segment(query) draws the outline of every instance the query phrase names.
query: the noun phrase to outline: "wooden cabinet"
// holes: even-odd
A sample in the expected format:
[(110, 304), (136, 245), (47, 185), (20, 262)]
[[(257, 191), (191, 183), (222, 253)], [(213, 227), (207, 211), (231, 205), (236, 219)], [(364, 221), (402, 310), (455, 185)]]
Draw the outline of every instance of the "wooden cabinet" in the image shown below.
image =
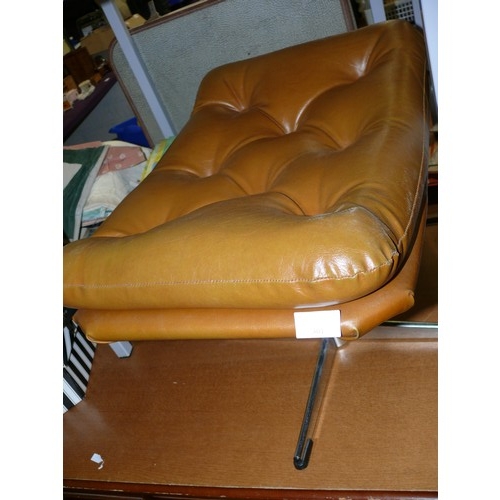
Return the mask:
[(65, 72), (73, 77), (74, 80), (77, 85), (86, 80), (90, 80), (97, 71), (93, 60), (86, 48), (81, 47), (70, 52), (63, 57), (63, 64)]

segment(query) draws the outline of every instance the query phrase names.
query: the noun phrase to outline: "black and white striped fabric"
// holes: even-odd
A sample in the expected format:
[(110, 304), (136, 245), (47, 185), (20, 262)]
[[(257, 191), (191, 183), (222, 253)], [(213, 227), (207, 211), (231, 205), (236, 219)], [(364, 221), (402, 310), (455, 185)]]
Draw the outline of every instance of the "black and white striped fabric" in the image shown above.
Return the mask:
[(95, 351), (96, 345), (87, 339), (85, 335), (76, 324), (72, 320), (73, 315), (76, 311), (73, 309), (63, 308), (63, 414), (82, 400), (86, 392)]

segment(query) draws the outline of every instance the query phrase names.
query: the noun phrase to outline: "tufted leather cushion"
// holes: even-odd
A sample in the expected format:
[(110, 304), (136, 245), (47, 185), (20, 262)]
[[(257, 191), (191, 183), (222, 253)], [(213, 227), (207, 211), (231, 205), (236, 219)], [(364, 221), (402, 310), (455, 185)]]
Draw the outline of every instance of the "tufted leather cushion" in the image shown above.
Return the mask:
[[(352, 32), (303, 44), (213, 69), (201, 84), (191, 118), (153, 172), (122, 203), (93, 236), (64, 247), (64, 304), (84, 310), (79, 314), (91, 324), (109, 321), (123, 325), (138, 318), (132, 338), (161, 338), (163, 329), (175, 330), (172, 318), (200, 315), (199, 323), (212, 314), (215, 325), (242, 311), (263, 311), (291, 311), (301, 308), (336, 307), (375, 293), (395, 277), (410, 254), (423, 215), (426, 180), (428, 130), (425, 87), (426, 59), (422, 34), (406, 21), (389, 21)], [(105, 338), (115, 340), (118, 332)]]
[[(226, 63), (259, 55), (290, 46), (348, 31), (353, 25), (354, 18), (349, 0), (316, 0), (312, 1), (268, 0), (203, 0), (172, 12), (131, 31), (131, 35), (142, 57), (159, 99), (168, 113), (170, 124), (176, 134), (184, 127), (189, 118), (201, 80), (209, 70)], [(154, 143), (159, 142), (163, 137), (119, 43), (111, 43), (109, 50), (109, 61), (146, 135)]]

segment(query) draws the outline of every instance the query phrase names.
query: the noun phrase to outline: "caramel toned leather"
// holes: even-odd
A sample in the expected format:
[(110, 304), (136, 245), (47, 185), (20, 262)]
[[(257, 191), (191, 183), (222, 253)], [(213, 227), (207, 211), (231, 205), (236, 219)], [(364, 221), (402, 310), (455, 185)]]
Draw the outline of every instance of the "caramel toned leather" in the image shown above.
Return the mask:
[(412, 306), (421, 243), (413, 245), (423, 226), (427, 172), (428, 117), (425, 87), (426, 59), (422, 33), (405, 21), (391, 21), (216, 68), (201, 83), (191, 118), (153, 172), (122, 203), (92, 237), (69, 244), (64, 249), (64, 305), (80, 309), (76, 318), (88, 336), (98, 341), (175, 338), (294, 336), (293, 314), (294, 309), (341, 309), (343, 337), (354, 338)]
[[(79, 310), (75, 315), (75, 319), (93, 341), (110, 341), (146, 339), (152, 340), (173, 339), (282, 338), (295, 336), (295, 328), (293, 310), (287, 309), (159, 309), (155, 310)], [(400, 273), (390, 282), (368, 296), (337, 306), (323, 307), (322, 310), (341, 309), (341, 327), (342, 337), (346, 340), (355, 340), (383, 322), (411, 308), (414, 303), (413, 291), (417, 282), (425, 225), (425, 216), (422, 221), (418, 235), (410, 256)], [(307, 308), (303, 310), (316, 310), (316, 308)]]

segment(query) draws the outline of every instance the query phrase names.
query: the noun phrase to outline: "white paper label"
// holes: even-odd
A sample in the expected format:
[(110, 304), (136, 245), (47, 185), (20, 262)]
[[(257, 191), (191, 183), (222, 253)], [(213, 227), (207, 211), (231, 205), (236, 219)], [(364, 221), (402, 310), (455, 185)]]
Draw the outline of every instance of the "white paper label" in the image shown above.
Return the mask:
[(91, 460), (99, 465), (98, 469), (102, 469), (104, 465), (104, 461), (100, 454), (96, 454), (98, 453), (93, 453)]
[(301, 339), (326, 338), (341, 337), (340, 316), (340, 310), (329, 310), (327, 311), (314, 311), (294, 312), (294, 318), (296, 334), (296, 338)]

